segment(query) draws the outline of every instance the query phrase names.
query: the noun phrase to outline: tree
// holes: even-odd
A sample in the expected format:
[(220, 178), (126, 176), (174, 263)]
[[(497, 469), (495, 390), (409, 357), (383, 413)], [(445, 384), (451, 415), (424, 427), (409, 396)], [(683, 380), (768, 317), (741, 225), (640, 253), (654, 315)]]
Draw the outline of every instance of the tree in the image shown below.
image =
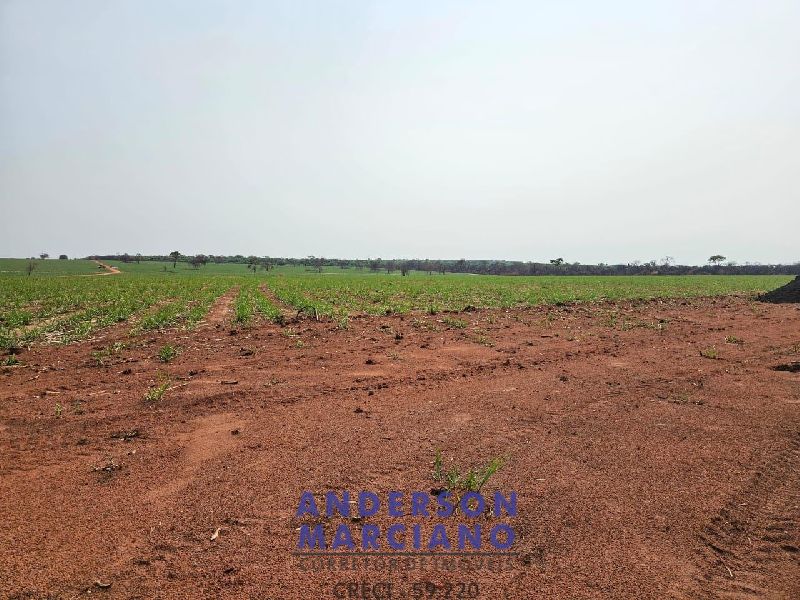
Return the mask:
[(168, 255), (172, 258), (173, 262), (173, 268), (177, 268), (176, 267), (177, 262), (181, 255), (179, 251), (175, 250), (177, 251), (173, 251)]
[(26, 269), (27, 275), (30, 276), (37, 266), (37, 264), (34, 259), (30, 259), (27, 264)]
[(195, 269), (199, 268), (201, 265), (205, 265), (207, 262), (207, 258), (203, 255), (196, 255), (189, 260), (189, 264)]
[(722, 262), (726, 260), (726, 257), (722, 255), (717, 254), (710, 257), (709, 256), (708, 262), (712, 264), (717, 265)]
[(68, 260), (68, 256), (66, 254), (63, 254), (59, 255), (59, 260)]
[(252, 270), (255, 275), (259, 265), (259, 261), (258, 257), (254, 256), (250, 256), (247, 260), (247, 268), (248, 270)]
[(559, 266), (563, 264), (564, 263), (564, 259), (560, 257), (556, 259), (552, 259), (548, 262), (553, 265), (555, 266)]
[(139, 264), (142, 257), (141, 253), (137, 253), (136, 256), (136, 263)]
[(39, 255), (42, 260), (48, 259), (49, 258), (49, 254), (44, 252)]

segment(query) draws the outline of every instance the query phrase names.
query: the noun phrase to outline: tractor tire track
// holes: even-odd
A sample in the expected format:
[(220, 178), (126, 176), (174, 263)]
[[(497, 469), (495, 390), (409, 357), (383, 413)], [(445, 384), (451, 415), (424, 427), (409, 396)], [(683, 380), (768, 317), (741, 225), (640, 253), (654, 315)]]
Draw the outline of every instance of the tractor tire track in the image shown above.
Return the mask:
[(699, 535), (705, 546), (701, 551), (701, 572), (695, 581), (700, 597), (741, 599), (758, 598), (800, 598), (800, 478), (800, 431), (793, 436), (788, 447), (757, 467), (753, 477), (745, 489), (731, 498)]

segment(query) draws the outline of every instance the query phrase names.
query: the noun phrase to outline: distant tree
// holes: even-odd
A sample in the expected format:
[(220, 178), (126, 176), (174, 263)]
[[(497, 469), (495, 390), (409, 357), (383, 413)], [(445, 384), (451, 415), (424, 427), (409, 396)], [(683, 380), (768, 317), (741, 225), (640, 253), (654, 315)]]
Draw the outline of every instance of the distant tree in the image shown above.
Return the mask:
[(564, 263), (564, 259), (560, 257), (558, 258), (549, 260), (550, 264), (554, 265), (555, 266), (559, 266), (563, 264)]
[(131, 258), (129, 254), (128, 253), (124, 253), (121, 257), (121, 261), (126, 264), (131, 262)]
[(66, 254), (63, 254), (59, 255), (59, 260), (68, 260), (68, 256)]
[(44, 260), (49, 258), (49, 254), (44, 252), (39, 255), (40, 257), (40, 259)]
[(192, 257), (189, 261), (189, 263), (192, 267), (192, 268), (196, 269), (203, 265), (207, 264), (207, 258), (203, 255), (197, 255)]
[(717, 265), (722, 262), (726, 260), (726, 257), (722, 255), (717, 254), (710, 257), (709, 256), (708, 262), (712, 264)]
[(175, 250), (176, 251), (172, 251), (169, 255), (173, 262), (173, 268), (177, 268), (176, 267), (177, 262), (181, 255), (179, 251)]
[(250, 255), (247, 260), (247, 269), (252, 270), (255, 275), (258, 268), (260, 262), (258, 257)]
[(668, 267), (674, 262), (674, 257), (670, 256), (665, 256), (662, 260), (661, 262), (663, 266)]
[(142, 258), (142, 254), (141, 253), (137, 253), (136, 256), (136, 263), (139, 264), (140, 264), (141, 258)]
[(26, 267), (26, 271), (28, 276), (30, 276), (37, 266), (37, 264), (34, 259), (30, 259), (27, 264)]
[(400, 268), (401, 276), (406, 276), (408, 275), (410, 270), (410, 266), (408, 261), (405, 261), (401, 263)]

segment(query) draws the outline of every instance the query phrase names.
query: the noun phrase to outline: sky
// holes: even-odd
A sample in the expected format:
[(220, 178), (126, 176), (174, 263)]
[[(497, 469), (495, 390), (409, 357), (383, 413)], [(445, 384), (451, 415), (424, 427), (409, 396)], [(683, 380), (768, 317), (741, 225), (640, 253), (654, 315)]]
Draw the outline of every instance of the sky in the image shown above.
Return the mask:
[(503, 1), (344, 1), (0, 0), (0, 256), (171, 252), (295, 257), (489, 259), (622, 263), (673, 257), (679, 264), (702, 264), (714, 253), (740, 262), (793, 263), (800, 259), (800, 1)]

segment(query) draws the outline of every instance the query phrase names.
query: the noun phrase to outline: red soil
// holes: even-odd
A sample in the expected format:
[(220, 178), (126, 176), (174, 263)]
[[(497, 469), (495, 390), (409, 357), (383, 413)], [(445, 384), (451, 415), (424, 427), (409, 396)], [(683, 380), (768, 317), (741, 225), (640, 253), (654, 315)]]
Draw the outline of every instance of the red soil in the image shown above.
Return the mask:
[[(114, 598), (331, 598), (336, 581), (395, 582), (395, 598), (418, 582), (477, 582), (481, 598), (605, 598), (800, 597), (800, 374), (773, 368), (797, 362), (800, 355), (800, 311), (795, 304), (766, 305), (738, 298), (464, 313), (467, 329), (449, 329), (435, 316), (352, 319), (348, 330), (306, 320), (285, 329), (270, 324), (234, 331), (225, 321), (229, 294), (199, 329), (130, 338), (124, 325), (67, 347), (39, 347), (20, 355), (23, 366), (2, 368), (0, 380), (0, 596), (15, 598), (68, 598), (86, 595)], [(435, 450), (467, 467), (504, 455), (508, 461), (485, 488), (519, 492), (516, 555), (502, 572), (301, 571), (294, 556), (300, 522), (294, 515), (302, 490), (429, 491)], [(117, 340), (132, 344), (104, 366), (97, 366), (90, 353)], [(142, 398), (161, 372), (169, 374), (171, 386), (162, 399), (149, 404)], [(183, 352), (169, 365), (159, 363), (155, 354), (167, 342), (181, 346)], [(700, 355), (714, 346), (716, 359)]]

